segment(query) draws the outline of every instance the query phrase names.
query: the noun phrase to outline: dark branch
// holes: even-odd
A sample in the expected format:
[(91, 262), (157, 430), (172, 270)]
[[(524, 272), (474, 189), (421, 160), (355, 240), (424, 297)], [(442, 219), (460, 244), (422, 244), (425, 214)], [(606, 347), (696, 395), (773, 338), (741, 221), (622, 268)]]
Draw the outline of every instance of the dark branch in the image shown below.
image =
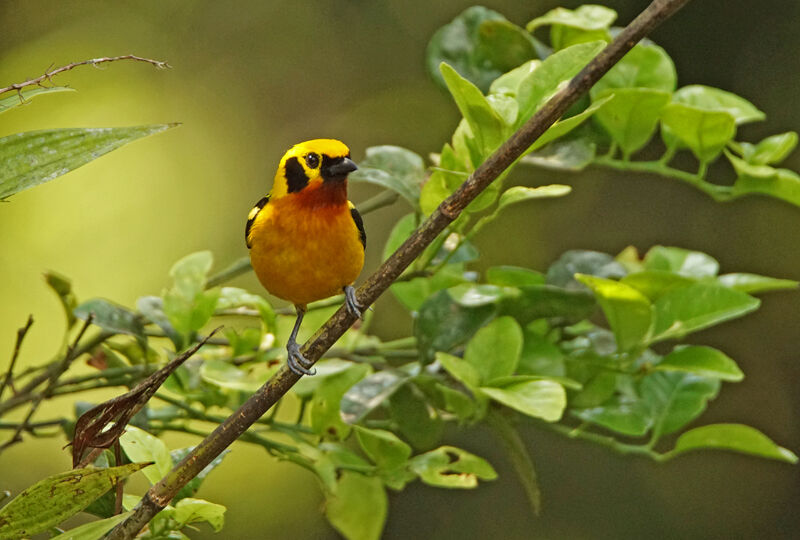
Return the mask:
[[(462, 186), (442, 203), (438, 208), (383, 264), (357, 291), (358, 304), (369, 306), (460, 213), (472, 200), (518, 158), (574, 103), (640, 40), (659, 24), (685, 5), (690, 0), (655, 0), (575, 77), (483, 163), (474, 172)], [(160, 511), (167, 505), (180, 489), (241, 435), (289, 390), (301, 378), (285, 365), (246, 402), (200, 443), (158, 483), (151, 488), (136, 507), (133, 514), (110, 533), (109, 539), (132, 539)], [(332, 346), (356, 320), (342, 307), (327, 322), (301, 349), (305, 358), (313, 362)]]
[(7, 372), (3, 381), (2, 386), (0, 386), (0, 399), (7, 385), (12, 387), (12, 391), (16, 392), (13, 385), (13, 372), (21, 347), (23, 341), (28, 331), (34, 322), (31, 314), (29, 316), (25, 325), (18, 329), (15, 345)]

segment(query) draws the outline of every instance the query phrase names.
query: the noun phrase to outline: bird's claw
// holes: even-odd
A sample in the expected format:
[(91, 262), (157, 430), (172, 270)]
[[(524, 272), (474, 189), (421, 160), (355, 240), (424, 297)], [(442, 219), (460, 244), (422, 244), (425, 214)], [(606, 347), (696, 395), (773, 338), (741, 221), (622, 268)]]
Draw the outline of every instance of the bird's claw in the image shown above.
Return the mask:
[(296, 341), (290, 341), (287, 345), (287, 351), (288, 355), (287, 362), (291, 371), (300, 376), (305, 375), (312, 376), (316, 374), (316, 370), (312, 368), (310, 364), (300, 351), (300, 347)]
[(362, 319), (362, 306), (357, 302), (355, 294), (355, 289), (350, 285), (344, 287), (345, 300), (345, 304), (347, 311), (358, 319)]

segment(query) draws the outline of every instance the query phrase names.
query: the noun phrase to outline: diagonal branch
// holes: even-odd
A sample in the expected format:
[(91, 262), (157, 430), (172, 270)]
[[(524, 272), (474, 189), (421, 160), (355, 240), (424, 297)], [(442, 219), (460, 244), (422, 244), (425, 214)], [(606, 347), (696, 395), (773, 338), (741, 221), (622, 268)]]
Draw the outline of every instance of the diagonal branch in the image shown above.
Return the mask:
[(166, 62), (155, 60), (134, 55), (123, 55), (114, 57), (106, 57), (91, 59), (79, 62), (75, 62), (47, 71), (42, 75), (36, 78), (25, 81), (26, 82), (12, 84), (4, 88), (0, 88), (0, 95), (8, 92), (15, 91), (19, 92), (24, 88), (30, 86), (40, 86), (46, 80), (52, 83), (51, 78), (56, 75), (83, 65), (92, 65), (96, 66), (103, 63), (113, 62), (121, 60), (132, 60), (149, 63), (160, 69), (165, 69), (171, 67)]
[[(460, 213), (472, 200), (518, 158), (574, 103), (640, 40), (690, 0), (655, 0), (577, 75), (483, 163), (473, 173), (458, 190), (440, 204), (436, 211), (409, 237), (357, 291), (358, 302), (364, 306), (372, 304), (411, 263)], [(200, 443), (158, 483), (152, 486), (134, 510), (133, 514), (111, 532), (108, 539), (133, 538), (154, 516), (166, 506), (182, 487), (239, 437), (290, 389), (300, 378), (285, 365), (246, 402)], [(327, 322), (302, 348), (303, 355), (313, 363), (332, 346), (356, 320), (342, 307)]]

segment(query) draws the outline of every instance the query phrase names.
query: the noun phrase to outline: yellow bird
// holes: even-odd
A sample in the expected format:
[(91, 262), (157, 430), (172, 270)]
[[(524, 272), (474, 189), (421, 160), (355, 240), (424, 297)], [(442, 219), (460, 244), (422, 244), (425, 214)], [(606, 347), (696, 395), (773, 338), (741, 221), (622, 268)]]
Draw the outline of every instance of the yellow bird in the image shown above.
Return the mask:
[(297, 318), (287, 346), (289, 368), (298, 375), (315, 373), (301, 353), (296, 338), (308, 303), (344, 292), (346, 308), (357, 318), (361, 318), (361, 307), (357, 303), (352, 285), (363, 267), (366, 242), (366, 236), (361, 217), (347, 197), (347, 175), (357, 169), (345, 144), (335, 139), (316, 139), (297, 144), (287, 151), (281, 159), (270, 193), (259, 201), (249, 213), (245, 233), (253, 268), (261, 283), (271, 294), (294, 304)]

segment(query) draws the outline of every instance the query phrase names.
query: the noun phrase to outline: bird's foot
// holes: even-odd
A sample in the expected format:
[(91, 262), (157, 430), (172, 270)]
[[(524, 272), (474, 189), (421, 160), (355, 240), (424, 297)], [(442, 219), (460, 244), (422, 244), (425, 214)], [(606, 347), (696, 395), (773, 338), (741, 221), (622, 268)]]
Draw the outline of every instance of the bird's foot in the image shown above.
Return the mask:
[(288, 355), (287, 362), (291, 371), (300, 376), (305, 375), (312, 376), (316, 374), (316, 370), (310, 367), (313, 365), (301, 354), (299, 345), (295, 340), (290, 340), (287, 344), (287, 351)]
[(343, 288), (345, 296), (345, 306), (349, 313), (359, 319), (363, 318), (362, 317), (362, 306), (357, 302), (355, 294), (355, 290), (352, 286), (348, 285)]

